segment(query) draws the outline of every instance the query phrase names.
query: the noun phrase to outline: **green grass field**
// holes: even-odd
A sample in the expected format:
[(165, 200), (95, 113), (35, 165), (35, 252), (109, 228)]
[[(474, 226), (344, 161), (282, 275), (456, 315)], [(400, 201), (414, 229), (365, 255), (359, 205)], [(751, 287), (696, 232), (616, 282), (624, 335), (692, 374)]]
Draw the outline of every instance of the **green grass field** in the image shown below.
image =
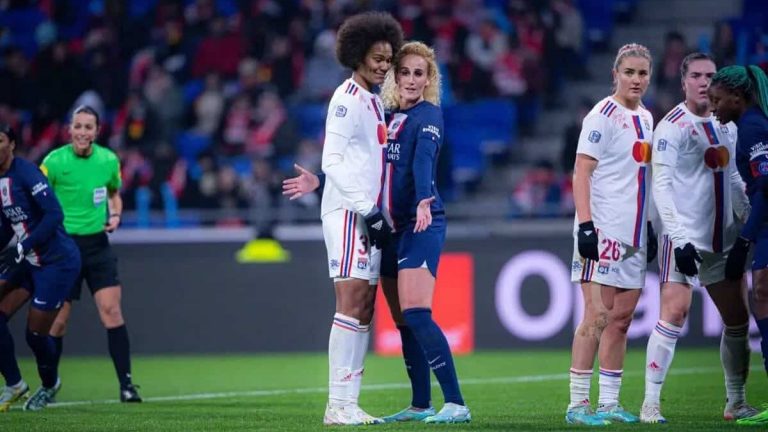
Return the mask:
[[(129, 405), (116, 403), (117, 391), (113, 368), (108, 358), (65, 358), (62, 363), (63, 388), (58, 397), (59, 404), (40, 412), (24, 412), (17, 408), (0, 415), (0, 431), (303, 431), (351, 429), (347, 427), (322, 427), (322, 418), (326, 399), (327, 359), (323, 353), (286, 355), (142, 357), (134, 358), (134, 376), (146, 403)], [(456, 359), (464, 395), (475, 419), (468, 425), (433, 425), (411, 424), (367, 426), (382, 431), (431, 429), (508, 431), (517, 430), (572, 430), (585, 428), (566, 425), (563, 420), (568, 398), (568, 379), (569, 353), (565, 351), (520, 351), (516, 352), (484, 352)], [(723, 381), (717, 350), (679, 350), (666, 385), (662, 408), (670, 423), (666, 425), (610, 425), (608, 429), (683, 431), (762, 430), (758, 427), (738, 426), (721, 420), (724, 397)], [(410, 392), (401, 359), (383, 358), (370, 355), (368, 361), (360, 403), (372, 415), (390, 414), (408, 405)], [(643, 396), (644, 350), (632, 350), (627, 357), (622, 395), (623, 404), (637, 414)], [(749, 400), (756, 405), (768, 401), (768, 379), (758, 367), (761, 359), (755, 356), (748, 391)], [(22, 372), (32, 387), (39, 384), (32, 359), (23, 359)], [(435, 386), (433, 392), (436, 406), (443, 404), (439, 388)], [(597, 400), (595, 378), (592, 399)]]

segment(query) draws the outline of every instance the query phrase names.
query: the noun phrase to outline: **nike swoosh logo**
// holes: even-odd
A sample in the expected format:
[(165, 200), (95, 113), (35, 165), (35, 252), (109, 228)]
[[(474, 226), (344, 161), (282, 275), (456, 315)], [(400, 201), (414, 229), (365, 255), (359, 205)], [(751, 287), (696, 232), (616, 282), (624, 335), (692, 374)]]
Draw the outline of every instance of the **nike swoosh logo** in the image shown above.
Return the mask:
[(36, 298), (34, 298), (33, 301), (36, 304), (43, 305), (47, 304), (47, 302), (41, 301)]
[(437, 357), (430, 361), (427, 362), (430, 364), (430, 365), (437, 361), (439, 358), (440, 360), (440, 356), (437, 356)]
[(407, 260), (407, 258), (403, 258), (401, 259), (400, 259), (396, 262), (399, 264), (406, 260)]

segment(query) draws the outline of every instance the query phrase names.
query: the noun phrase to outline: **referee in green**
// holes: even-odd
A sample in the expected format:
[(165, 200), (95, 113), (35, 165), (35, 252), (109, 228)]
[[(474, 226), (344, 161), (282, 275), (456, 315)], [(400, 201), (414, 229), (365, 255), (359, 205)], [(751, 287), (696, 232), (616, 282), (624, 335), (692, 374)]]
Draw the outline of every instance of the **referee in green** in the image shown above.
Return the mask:
[(100, 318), (107, 331), (108, 346), (120, 384), (120, 401), (125, 402), (142, 402), (131, 379), (130, 350), (129, 339), (121, 308), (121, 288), (117, 273), (117, 259), (111, 248), (107, 235), (119, 226), (122, 209), (122, 202), (119, 192), (122, 183), (119, 159), (112, 151), (95, 143), (100, 127), (98, 113), (89, 106), (81, 106), (74, 111), (70, 128), (72, 142), (49, 153), (44, 160), (41, 167), (60, 202), (64, 213), (64, 225), (67, 232), (75, 241), (83, 258), (81, 271), (67, 301), (60, 311), (50, 331), (51, 336), (57, 348), (57, 359), (61, 355), (63, 340), (71, 309), (71, 301), (80, 299), (82, 282), (86, 281), (96, 304)]

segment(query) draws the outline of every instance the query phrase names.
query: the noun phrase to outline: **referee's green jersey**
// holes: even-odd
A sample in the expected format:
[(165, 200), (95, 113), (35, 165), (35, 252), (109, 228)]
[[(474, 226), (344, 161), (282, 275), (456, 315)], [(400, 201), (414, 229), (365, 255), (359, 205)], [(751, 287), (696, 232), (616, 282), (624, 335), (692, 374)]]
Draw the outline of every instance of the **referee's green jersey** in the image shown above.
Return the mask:
[(91, 156), (82, 157), (75, 154), (72, 144), (68, 144), (49, 153), (42, 162), (41, 169), (47, 177), (62, 207), (64, 215), (64, 225), (68, 234), (77, 235), (88, 235), (103, 232), (108, 215), (107, 207), (109, 192), (119, 190), (122, 184), (119, 159), (111, 150), (93, 143)]

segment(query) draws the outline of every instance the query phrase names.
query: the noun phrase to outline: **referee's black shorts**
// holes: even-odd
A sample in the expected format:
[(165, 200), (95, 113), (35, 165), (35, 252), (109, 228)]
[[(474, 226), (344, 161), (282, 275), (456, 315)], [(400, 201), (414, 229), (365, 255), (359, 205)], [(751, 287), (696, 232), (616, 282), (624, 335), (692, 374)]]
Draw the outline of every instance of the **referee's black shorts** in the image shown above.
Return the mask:
[(82, 262), (81, 272), (72, 289), (69, 296), (69, 300), (79, 300), (81, 295), (81, 291), (83, 280), (87, 283), (89, 289), (92, 294), (103, 288), (119, 285), (117, 270), (117, 259), (111, 247), (106, 233), (103, 232), (90, 235), (71, 235), (78, 247), (80, 251)]

